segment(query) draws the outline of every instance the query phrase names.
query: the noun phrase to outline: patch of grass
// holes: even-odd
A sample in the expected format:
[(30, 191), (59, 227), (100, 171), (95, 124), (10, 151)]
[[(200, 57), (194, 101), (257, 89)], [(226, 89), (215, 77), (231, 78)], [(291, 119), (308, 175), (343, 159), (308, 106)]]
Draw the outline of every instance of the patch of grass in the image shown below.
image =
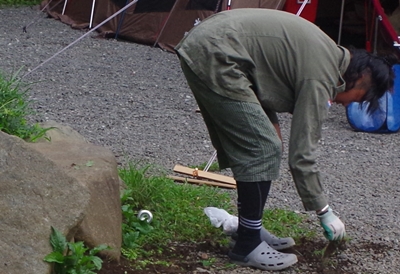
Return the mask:
[(46, 131), (52, 128), (41, 128), (38, 124), (30, 125), (27, 120), (27, 116), (28, 116), (34, 113), (30, 106), (30, 102), (28, 98), (28, 93), (30, 85), (22, 83), (18, 78), (18, 72), (7, 78), (2, 74), (0, 74), (0, 130), (8, 134), (17, 136), (27, 141), (33, 142), (40, 138), (45, 136)]
[(20, 6), (29, 6), (36, 5), (40, 4), (42, 0), (0, 0), (0, 7)]
[(316, 236), (316, 231), (312, 231), (304, 225), (303, 225), (305, 217), (299, 214), (289, 210), (281, 209), (272, 209), (270, 210), (265, 210), (263, 217), (263, 223), (266, 229), (272, 232), (276, 235), (280, 237), (291, 237), (295, 239), (304, 238), (312, 238)]
[[(143, 167), (130, 163), (126, 168), (120, 169), (119, 174), (127, 186), (121, 195), (122, 209), (124, 218), (123, 227), (123, 255), (130, 260), (135, 261), (135, 265), (145, 268), (147, 264), (153, 264), (152, 255), (160, 254), (165, 251), (170, 249), (172, 243), (199, 243), (207, 241), (222, 246), (228, 246), (229, 238), (223, 233), (221, 228), (216, 228), (212, 226), (209, 219), (204, 212), (204, 208), (210, 206), (224, 209), (232, 214), (236, 211), (236, 207), (232, 200), (232, 195), (229, 191), (207, 186), (200, 186), (189, 184), (178, 184), (164, 175), (156, 176), (151, 170), (151, 165)], [(312, 237), (313, 232), (305, 228), (303, 216), (288, 210), (274, 209), (265, 211), (263, 222), (270, 231), (279, 236), (291, 236), (296, 239), (302, 237)], [(149, 223), (139, 220), (137, 215), (140, 210), (150, 210), (153, 215), (153, 220)], [(210, 265), (214, 261), (199, 261), (204, 265)]]
[[(222, 239), (222, 231), (211, 226), (209, 221), (203, 211), (206, 206), (213, 206), (223, 208), (231, 208), (230, 194), (217, 188), (187, 184), (178, 184), (164, 176), (147, 176), (152, 166), (138, 167), (130, 163), (127, 168), (120, 169), (120, 177), (126, 183), (126, 188), (121, 195), (122, 209), (124, 217), (123, 230), (123, 253), (129, 259), (146, 258), (158, 252), (162, 252), (169, 246), (170, 242), (200, 242), (206, 240), (217, 242)], [(151, 211), (154, 217), (152, 222), (140, 221), (137, 217), (138, 212), (143, 209)]]

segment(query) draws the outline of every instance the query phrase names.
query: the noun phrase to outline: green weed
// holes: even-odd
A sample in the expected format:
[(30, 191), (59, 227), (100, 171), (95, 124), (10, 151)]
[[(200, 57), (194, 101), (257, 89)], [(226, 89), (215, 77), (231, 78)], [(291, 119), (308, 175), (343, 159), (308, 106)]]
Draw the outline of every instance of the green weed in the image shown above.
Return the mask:
[(74, 243), (68, 242), (63, 234), (53, 227), (51, 227), (52, 231), (50, 241), (53, 251), (44, 258), (44, 261), (54, 264), (53, 273), (56, 274), (95, 274), (94, 270), (101, 270), (103, 260), (95, 255), (102, 250), (109, 249), (109, 247), (105, 245), (101, 245), (89, 250), (89, 248), (85, 247), (83, 242), (76, 242)]
[(313, 255), (317, 257), (321, 257), (322, 258), (324, 254), (324, 249), (316, 249), (318, 250), (314, 250), (312, 253)]
[(28, 98), (29, 84), (23, 84), (18, 78), (18, 72), (7, 79), (7, 78), (0, 74), (0, 130), (8, 134), (16, 136), (28, 141), (33, 142), (40, 138), (45, 136), (46, 132), (52, 128), (41, 128), (38, 124), (30, 125), (26, 118), (34, 112), (30, 107), (30, 102)]
[(210, 259), (202, 260), (201, 262), (204, 268), (205, 267), (209, 267), (213, 265), (216, 261), (216, 259), (214, 258), (208, 258)]

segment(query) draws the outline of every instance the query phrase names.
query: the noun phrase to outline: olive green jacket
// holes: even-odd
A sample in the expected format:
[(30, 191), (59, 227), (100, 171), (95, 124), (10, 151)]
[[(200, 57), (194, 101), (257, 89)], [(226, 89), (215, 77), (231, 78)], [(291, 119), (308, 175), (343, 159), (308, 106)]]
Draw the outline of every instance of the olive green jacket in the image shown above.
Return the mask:
[(194, 28), (190, 32), (175, 48), (177, 52), (187, 63), (196, 75), (205, 82), (210, 89), (219, 94), (233, 99), (258, 103), (264, 108), (273, 123), (277, 122), (276, 111), (293, 113), (289, 146), (289, 165), (299, 194), (306, 210), (317, 210), (327, 205), (316, 164), (316, 152), (318, 141), (321, 137), (322, 123), (326, 119), (331, 100), (335, 98), (336, 94), (345, 90), (345, 84), (342, 77), (350, 61), (349, 51), (339, 46), (315, 25), (306, 20), (287, 12), (265, 9), (236, 9), (213, 15)]

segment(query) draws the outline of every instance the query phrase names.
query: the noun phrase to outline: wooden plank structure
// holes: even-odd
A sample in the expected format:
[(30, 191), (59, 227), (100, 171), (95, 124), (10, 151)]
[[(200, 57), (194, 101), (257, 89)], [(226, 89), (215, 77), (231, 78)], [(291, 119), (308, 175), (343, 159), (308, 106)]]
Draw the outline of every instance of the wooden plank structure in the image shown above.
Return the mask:
[(179, 165), (175, 165), (173, 170), (174, 172), (192, 176), (192, 178), (182, 177), (169, 175), (168, 177), (176, 181), (192, 183), (192, 184), (205, 185), (215, 186), (224, 188), (235, 189), (236, 187), (236, 181), (232, 177), (228, 176), (200, 170), (187, 167)]

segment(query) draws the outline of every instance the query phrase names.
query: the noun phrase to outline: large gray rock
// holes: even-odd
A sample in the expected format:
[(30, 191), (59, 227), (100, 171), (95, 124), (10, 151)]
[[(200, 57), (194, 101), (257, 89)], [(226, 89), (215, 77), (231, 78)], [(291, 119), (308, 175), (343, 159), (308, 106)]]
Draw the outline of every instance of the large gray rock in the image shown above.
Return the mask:
[(42, 126), (55, 128), (47, 132), (47, 137), (52, 141), (41, 140), (37, 143), (27, 143), (19, 138), (0, 132), (0, 274), (32, 273), (49, 274), (51, 270), (50, 265), (43, 261), (44, 257), (52, 251), (49, 241), (52, 225), (66, 236), (68, 241), (82, 241), (90, 248), (103, 244), (110, 246), (111, 250), (102, 251), (102, 255), (118, 261), (120, 257), (120, 251), (122, 239), (122, 219), (120, 199), (120, 181), (115, 157), (110, 150), (89, 143), (80, 135), (69, 127), (50, 122)]
[(53, 162), (45, 157), (40, 153), (32, 149), (29, 145), (19, 138), (0, 132), (0, 273), (14, 274), (19, 273), (39, 273), (43, 274), (50, 273), (50, 265), (42, 260), (52, 249), (49, 243), (49, 238), (51, 231), (51, 226), (55, 227), (70, 239), (75, 234), (77, 229), (82, 222), (90, 201), (90, 195), (88, 189), (73, 177), (68, 175)]
[(89, 204), (85, 211), (85, 216), (82, 222), (79, 226), (74, 236), (76, 241), (84, 241), (87, 246), (91, 248), (101, 244), (106, 244), (113, 249), (100, 252), (104, 255), (118, 261), (120, 257), (120, 253), (122, 238), (122, 217), (120, 197), (120, 180), (118, 174), (117, 162), (112, 152), (108, 149), (88, 143), (85, 139), (70, 127), (60, 125), (54, 122), (49, 122), (41, 126), (46, 127), (56, 127), (46, 133), (51, 142), (43, 140), (37, 143), (32, 143), (28, 145), (33, 148), (55, 163), (62, 170), (88, 189), (90, 194)]

